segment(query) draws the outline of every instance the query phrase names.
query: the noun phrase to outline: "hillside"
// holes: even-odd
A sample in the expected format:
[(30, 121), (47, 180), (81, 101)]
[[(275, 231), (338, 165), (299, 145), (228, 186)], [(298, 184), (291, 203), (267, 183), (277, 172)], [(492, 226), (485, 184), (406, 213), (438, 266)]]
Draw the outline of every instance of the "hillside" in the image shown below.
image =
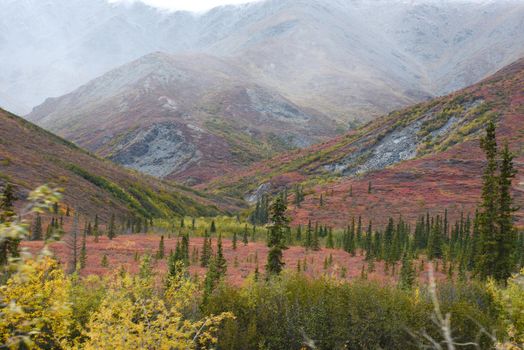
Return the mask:
[(22, 0), (2, 0), (0, 10), (3, 15), (0, 27), (0, 106), (18, 108), (19, 113), (25, 114), (49, 97), (63, 95), (113, 69), (152, 52), (160, 51), (178, 55), (191, 53), (206, 54), (229, 60), (251, 74), (256, 84), (267, 86), (299, 106), (316, 109), (345, 124), (354, 120), (366, 120), (420, 101), (428, 97), (450, 92), (474, 83), (524, 55), (524, 43), (520, 38), (523, 31), (524, 4), (517, 0), (455, 1), (351, 0), (265, 0), (239, 6), (222, 6), (202, 14), (160, 11), (137, 2), (122, 4), (109, 3), (105, 0)]
[[(219, 193), (243, 197), (253, 202), (265, 192), (274, 192), (286, 187), (290, 189), (299, 182), (305, 185), (305, 199), (299, 208), (293, 207), (291, 211), (296, 223), (305, 223), (308, 219), (338, 226), (345, 225), (353, 215), (362, 215), (382, 224), (389, 215), (402, 215), (412, 220), (425, 211), (442, 211), (447, 207), (452, 215), (457, 216), (462, 211), (471, 213), (479, 199), (480, 183), (484, 157), (479, 147), (479, 139), (483, 132), (486, 121), (493, 119), (497, 121), (499, 144), (508, 141), (512, 151), (516, 153), (516, 165), (520, 172), (514, 184), (516, 202), (523, 208), (524, 194), (522, 183), (524, 179), (524, 59), (520, 59), (482, 82), (447, 96), (392, 113), (334, 140), (305, 149), (287, 153), (270, 161), (259, 163), (244, 171), (226, 176), (199, 188)], [(524, 210), (517, 212), (520, 224), (524, 224)], [(322, 193), (324, 203), (322, 207), (319, 202)], [(367, 192), (371, 181), (371, 193)]]
[(252, 83), (247, 73), (230, 62), (205, 55), (174, 56), (158, 52), (146, 56), (112, 71), (61, 98), (49, 99), (42, 105), (33, 110), (28, 119), (87, 149), (123, 165), (154, 176), (172, 178), (189, 183), (198, 183), (229, 171), (272, 156), (277, 152), (318, 142), (336, 134), (336, 124), (317, 111), (300, 108), (282, 96), (262, 86)]
[[(64, 204), (89, 215), (99, 214), (102, 218), (106, 218), (112, 213), (119, 215), (131, 215), (161, 217), (170, 217), (177, 214), (196, 215), (212, 215), (228, 209), (228, 203), (221, 199), (220, 210), (217, 206), (218, 200), (211, 196), (206, 196), (181, 186), (129, 171), (108, 161), (100, 159), (70, 143), (10, 113), (0, 109), (0, 183), (10, 182), (15, 185), (18, 198), (25, 199), (29, 191), (44, 183), (51, 183), (64, 189)], [(234, 204), (229, 203), (233, 208)]]

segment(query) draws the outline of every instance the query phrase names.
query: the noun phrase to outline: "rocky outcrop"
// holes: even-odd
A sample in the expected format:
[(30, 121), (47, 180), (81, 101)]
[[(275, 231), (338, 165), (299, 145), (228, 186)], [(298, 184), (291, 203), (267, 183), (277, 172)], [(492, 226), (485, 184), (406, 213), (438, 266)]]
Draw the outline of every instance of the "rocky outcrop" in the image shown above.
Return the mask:
[(125, 166), (156, 177), (164, 177), (175, 172), (179, 172), (184, 170), (191, 165), (199, 161), (202, 156), (194, 143), (184, 134), (180, 125), (166, 122), (153, 125), (147, 128), (137, 130), (129, 134), (122, 139), (114, 149), (110, 159)]

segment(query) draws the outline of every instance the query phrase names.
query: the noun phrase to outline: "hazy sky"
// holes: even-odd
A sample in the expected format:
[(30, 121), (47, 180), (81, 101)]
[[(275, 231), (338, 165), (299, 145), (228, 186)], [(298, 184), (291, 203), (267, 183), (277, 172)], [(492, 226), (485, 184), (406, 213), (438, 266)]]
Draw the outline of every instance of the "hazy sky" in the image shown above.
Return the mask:
[[(208, 10), (214, 7), (222, 5), (231, 4), (241, 4), (256, 1), (258, 0), (138, 0), (147, 4), (158, 7), (166, 9), (175, 10), (185, 10), (198, 12)], [(128, 2), (137, 1), (137, 0), (110, 0), (112, 2)]]

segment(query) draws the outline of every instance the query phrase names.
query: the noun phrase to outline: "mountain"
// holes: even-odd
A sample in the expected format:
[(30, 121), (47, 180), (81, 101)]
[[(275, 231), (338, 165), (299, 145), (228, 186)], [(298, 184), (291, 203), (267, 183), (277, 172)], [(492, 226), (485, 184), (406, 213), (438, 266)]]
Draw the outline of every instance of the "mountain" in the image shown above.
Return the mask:
[[(292, 205), (291, 211), (296, 223), (307, 223), (308, 219), (331, 225), (344, 226), (354, 216), (360, 215), (379, 224), (385, 223), (388, 216), (402, 215), (412, 221), (425, 211), (442, 212), (446, 208), (450, 210), (450, 216), (457, 217), (462, 212), (472, 214), (479, 200), (482, 171), (485, 157), (478, 144), (487, 121), (491, 119), (496, 121), (499, 146), (508, 141), (510, 149), (516, 154), (515, 164), (520, 173), (513, 185), (516, 204), (524, 209), (524, 58), (506, 67), (487, 79), (455, 93), (388, 114), (356, 130), (327, 142), (287, 153), (268, 161), (255, 164), (247, 169), (215, 180), (198, 188), (221, 194), (235, 195), (254, 203), (265, 193), (275, 193), (288, 187), (290, 194), (297, 183), (304, 186), (305, 199), (299, 207)], [(517, 213), (519, 224), (524, 225), (524, 212), (521, 208)], [(320, 206), (320, 195), (325, 203)]]
[(254, 83), (243, 69), (225, 60), (202, 54), (183, 56), (175, 56), (157, 52), (146, 56), (107, 73), (63, 97), (48, 100), (29, 115), (28, 119), (98, 154), (126, 166), (154, 176), (173, 178), (188, 182), (199, 183), (221, 174), (227, 170), (235, 170), (254, 161), (265, 159), (276, 152), (296, 147), (303, 147), (335, 135), (337, 125), (328, 118), (315, 110), (302, 108), (270, 89)]
[(26, 198), (29, 191), (44, 183), (51, 183), (64, 189), (63, 203), (85, 214), (92, 215), (96, 214), (105, 219), (113, 213), (122, 216), (136, 215), (150, 217), (173, 217), (173, 215), (212, 215), (236, 208), (236, 202), (205, 195), (170, 182), (166, 182), (125, 169), (106, 160), (101, 159), (54, 135), (4, 110), (0, 110), (0, 180), (0, 184), (7, 182), (15, 184), (18, 199)]
[(0, 0), (0, 66), (0, 104), (25, 113), (48, 97), (62, 95), (73, 90), (108, 71), (152, 52), (160, 51), (172, 54), (206, 54), (225, 59), (249, 73), (253, 84), (265, 86), (299, 106), (317, 110), (344, 124), (356, 120), (369, 120), (386, 112), (472, 84), (524, 55), (524, 42), (520, 40), (524, 27), (524, 3), (518, 0), (484, 1), (326, 0), (266, 0), (239, 6), (218, 7), (203, 14), (160, 11), (137, 2), (130, 4), (111, 4), (104, 0)]

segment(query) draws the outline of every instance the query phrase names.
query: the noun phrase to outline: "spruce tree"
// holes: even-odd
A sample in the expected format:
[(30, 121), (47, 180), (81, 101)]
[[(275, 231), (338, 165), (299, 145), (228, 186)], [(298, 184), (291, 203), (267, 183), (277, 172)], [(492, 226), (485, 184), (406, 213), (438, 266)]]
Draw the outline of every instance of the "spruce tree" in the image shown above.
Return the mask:
[(245, 247), (248, 243), (248, 227), (246, 223), (244, 227), (244, 228), (242, 241)]
[[(7, 224), (13, 221), (16, 215), (14, 209), (14, 203), (16, 199), (14, 192), (14, 187), (9, 183), (7, 183), (4, 188), (2, 193), (0, 196), (0, 223)], [(18, 252), (19, 240), (10, 238), (7, 238), (0, 243), (0, 266), (6, 265), (8, 262), (10, 256), (15, 257), (19, 255)]]
[(432, 260), (443, 257), (442, 242), (442, 237), (441, 229), (442, 231), (441, 219), (438, 214), (435, 223), (431, 229), (430, 235), (428, 239), (427, 255), (428, 259)]
[(287, 207), (281, 196), (277, 196), (271, 206), (271, 224), (269, 228), (267, 245), (270, 249), (268, 254), (268, 258), (266, 268), (268, 275), (279, 275), (285, 263), (282, 260), (282, 250), (287, 248), (285, 245), (285, 234), (289, 227), (288, 225), (290, 220), (286, 215)]
[(356, 250), (355, 233), (355, 219), (356, 218), (352, 217), (352, 222), (350, 227), (348, 231), (348, 249), (347, 251), (353, 256), (357, 255), (356, 254)]
[(80, 261), (80, 269), (84, 269), (86, 267), (87, 261), (87, 250), (86, 241), (87, 235), (87, 231), (86, 229), (84, 233), (82, 236), (82, 240), (81, 245), (79, 263)]
[(368, 229), (366, 234), (364, 247), (365, 249), (365, 259), (369, 261), (373, 256), (372, 236), (372, 221), (370, 220), (369, 222)]
[(513, 255), (515, 240), (515, 233), (513, 225), (513, 212), (511, 192), (511, 183), (516, 174), (513, 164), (513, 156), (506, 144), (500, 155), (501, 159), (499, 167), (497, 156), (496, 130), (494, 122), (490, 121), (487, 127), (485, 136), (481, 141), (481, 147), (485, 153), (487, 161), (484, 171), (483, 179), (481, 209), (479, 217), (479, 247), (476, 262), (475, 272), (482, 278), (492, 277), (499, 281), (505, 281), (510, 275), (513, 268)]
[(217, 252), (215, 261), (216, 263), (216, 268), (218, 273), (220, 277), (225, 277), (227, 270), (227, 262), (224, 256), (223, 252), (222, 237), (220, 233), (217, 240)]
[(316, 224), (314, 229), (312, 238), (311, 239), (311, 244), (310, 248), (315, 251), (319, 251), (320, 249), (320, 245), (318, 228), (318, 224)]
[(32, 229), (32, 239), (33, 241), (37, 241), (42, 240), (42, 222), (40, 214), (37, 214), (36, 219), (35, 217), (34, 223)]
[(357, 247), (361, 247), (362, 245), (362, 219), (360, 215), (359, 214), (358, 221), (356, 235), (356, 245)]
[(490, 120), (486, 129), (486, 134), (481, 141), (481, 147), (485, 154), (487, 161), (484, 171), (483, 177), (481, 209), (479, 219), (479, 231), (480, 235), (479, 244), (479, 250), (476, 262), (476, 273), (482, 278), (494, 275), (494, 268), (496, 264), (497, 255), (492, 253), (497, 249), (494, 237), (496, 228), (498, 191), (497, 166), (497, 148), (495, 124)]
[(99, 215), (95, 214), (94, 224), (93, 228), (94, 242), (97, 243), (99, 242), (100, 231), (99, 230), (99, 221), (98, 216)]
[(499, 281), (505, 281), (510, 277), (514, 267), (514, 255), (515, 247), (517, 242), (516, 237), (516, 230), (514, 226), (513, 214), (517, 209), (513, 207), (513, 202), (511, 192), (512, 181), (517, 173), (513, 163), (514, 156), (510, 151), (507, 143), (506, 143), (501, 154), (500, 171), (498, 187), (499, 190), (498, 201), (497, 229), (494, 236), (497, 252), (491, 252), (497, 256), (493, 277)]
[(104, 254), (101, 261), (101, 266), (105, 268), (109, 267), (109, 264), (107, 254)]
[(313, 237), (312, 226), (311, 220), (308, 220), (308, 223), (306, 232), (306, 236), (304, 244), (305, 247), (309, 249), (310, 247), (311, 249)]
[(416, 281), (415, 271), (413, 267), (412, 262), (408, 257), (408, 253), (404, 253), (402, 260), (402, 264), (399, 278), (399, 282), (398, 286), (402, 289), (411, 289)]
[(164, 237), (165, 236), (161, 235), (159, 243), (158, 250), (156, 256), (157, 259), (160, 260), (164, 259), (165, 255), (165, 248), (164, 241)]
[(74, 215), (72, 228), (70, 234), (66, 237), (65, 242), (67, 247), (69, 251), (69, 258), (68, 273), (73, 273), (77, 270), (78, 258), (79, 254), (78, 254), (80, 242), (79, 237), (79, 231), (78, 224), (79, 218), (76, 212)]
[(215, 222), (213, 219), (210, 226), (210, 233), (212, 234), (216, 233), (216, 227)]
[(204, 240), (202, 249), (200, 262), (202, 267), (208, 267), (209, 265), (210, 260), (212, 256), (212, 252), (211, 239), (208, 234), (207, 230), (205, 230), (204, 235)]
[(189, 233), (184, 233), (182, 234), (181, 243), (181, 257), (184, 263), (187, 267), (190, 265), (190, 259), (189, 248), (190, 244), (189, 239)]
[(115, 214), (113, 213), (110, 218), (110, 221), (108, 227), (108, 237), (111, 241), (116, 235), (115, 229)]
[(333, 249), (334, 247), (334, 243), (332, 231), (331, 227), (328, 231), (328, 233), (326, 241), (326, 248)]
[(297, 228), (295, 237), (297, 242), (302, 242), (302, 227), (300, 224)]
[(205, 276), (204, 282), (203, 303), (206, 304), (209, 297), (212, 292), (216, 286), (221, 277), (216, 264), (216, 258), (212, 256), (209, 262), (209, 266)]
[(236, 250), (237, 248), (237, 234), (236, 229), (233, 234), (232, 247), (233, 250)]

